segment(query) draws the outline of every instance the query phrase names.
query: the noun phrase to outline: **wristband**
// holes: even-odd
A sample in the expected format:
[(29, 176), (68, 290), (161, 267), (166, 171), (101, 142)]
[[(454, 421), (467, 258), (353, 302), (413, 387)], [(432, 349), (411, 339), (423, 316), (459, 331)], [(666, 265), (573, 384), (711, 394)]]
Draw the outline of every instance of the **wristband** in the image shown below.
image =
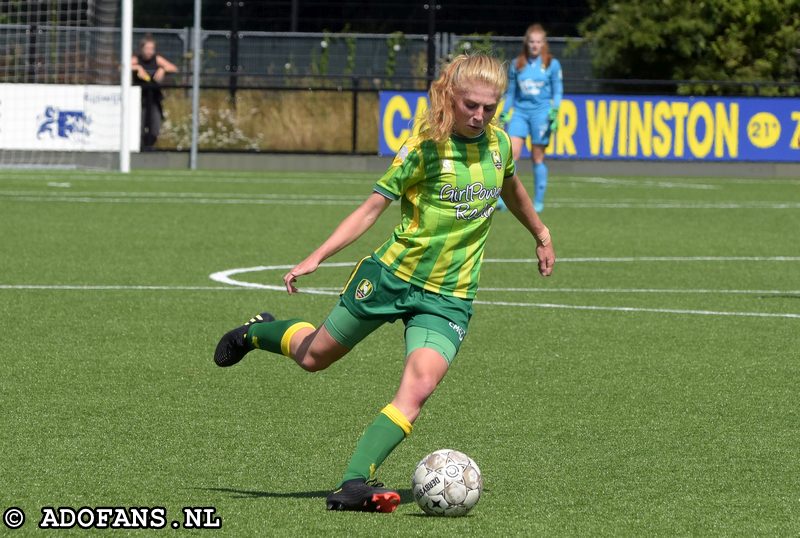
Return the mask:
[(534, 234), (538, 242), (540, 242), (541, 246), (546, 246), (550, 244), (551, 240), (549, 229), (545, 225), (543, 231)]

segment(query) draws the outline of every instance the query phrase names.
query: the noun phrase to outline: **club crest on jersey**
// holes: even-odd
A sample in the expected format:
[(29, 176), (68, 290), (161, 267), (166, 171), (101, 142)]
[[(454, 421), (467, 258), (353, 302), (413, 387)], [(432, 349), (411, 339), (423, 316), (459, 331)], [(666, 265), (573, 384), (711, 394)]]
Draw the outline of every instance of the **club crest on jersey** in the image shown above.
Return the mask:
[(499, 170), (502, 168), (502, 160), (499, 151), (495, 150), (491, 151), (491, 156), (495, 167)]
[(357, 286), (355, 292), (355, 298), (358, 300), (362, 300), (370, 296), (374, 289), (373, 284), (367, 279), (362, 279)]

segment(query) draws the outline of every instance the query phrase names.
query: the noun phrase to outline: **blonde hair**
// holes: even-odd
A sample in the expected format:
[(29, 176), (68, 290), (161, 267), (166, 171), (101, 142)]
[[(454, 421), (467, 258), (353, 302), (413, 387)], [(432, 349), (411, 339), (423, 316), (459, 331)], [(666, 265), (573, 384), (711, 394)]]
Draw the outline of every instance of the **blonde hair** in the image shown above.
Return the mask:
[(480, 82), (490, 85), (497, 91), (498, 97), (505, 92), (507, 85), (507, 74), (502, 64), (495, 58), (484, 54), (458, 55), (445, 67), (437, 80), (433, 82), (429, 91), (429, 107), (424, 116), (420, 119), (420, 137), (438, 142), (446, 140), (452, 133), (455, 121), (454, 110), (454, 97), (456, 92), (466, 90), (471, 83)]
[(540, 57), (542, 58), (542, 64), (545, 69), (549, 67), (552, 59), (552, 55), (549, 50), (549, 46), (547, 42), (547, 33), (539, 23), (533, 24), (528, 27), (523, 38), (522, 52), (518, 56), (515, 63), (517, 70), (520, 70), (524, 68), (531, 56), (529, 50), (527, 42), (531, 34), (536, 33), (541, 33), (543, 37), (543, 46), (540, 53)]

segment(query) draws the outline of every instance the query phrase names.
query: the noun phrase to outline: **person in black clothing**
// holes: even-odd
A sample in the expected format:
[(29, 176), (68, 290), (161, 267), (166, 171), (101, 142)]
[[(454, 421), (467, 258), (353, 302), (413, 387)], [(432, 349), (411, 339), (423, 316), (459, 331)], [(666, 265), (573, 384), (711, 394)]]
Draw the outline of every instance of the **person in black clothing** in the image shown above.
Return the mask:
[(134, 84), (142, 86), (142, 116), (141, 125), (142, 139), (141, 144), (143, 150), (153, 149), (160, 131), (161, 122), (163, 117), (161, 83), (167, 73), (177, 73), (177, 67), (156, 52), (156, 42), (152, 35), (146, 34), (140, 42), (138, 53), (132, 57), (132, 68), (135, 75)]

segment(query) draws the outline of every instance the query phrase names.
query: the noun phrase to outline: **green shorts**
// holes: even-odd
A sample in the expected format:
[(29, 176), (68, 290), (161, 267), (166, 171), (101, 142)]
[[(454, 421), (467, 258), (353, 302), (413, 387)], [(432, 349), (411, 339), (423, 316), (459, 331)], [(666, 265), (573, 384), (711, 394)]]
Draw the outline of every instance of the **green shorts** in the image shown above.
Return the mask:
[(436, 349), (450, 363), (454, 359), (465, 336), (472, 313), (472, 300), (443, 295), (420, 288), (397, 277), (374, 258), (369, 257), (362, 260), (353, 271), (336, 307), (332, 311), (324, 323), (329, 333), (341, 344), (350, 349), (383, 324), (402, 319), (405, 325), (406, 355), (421, 347)]

